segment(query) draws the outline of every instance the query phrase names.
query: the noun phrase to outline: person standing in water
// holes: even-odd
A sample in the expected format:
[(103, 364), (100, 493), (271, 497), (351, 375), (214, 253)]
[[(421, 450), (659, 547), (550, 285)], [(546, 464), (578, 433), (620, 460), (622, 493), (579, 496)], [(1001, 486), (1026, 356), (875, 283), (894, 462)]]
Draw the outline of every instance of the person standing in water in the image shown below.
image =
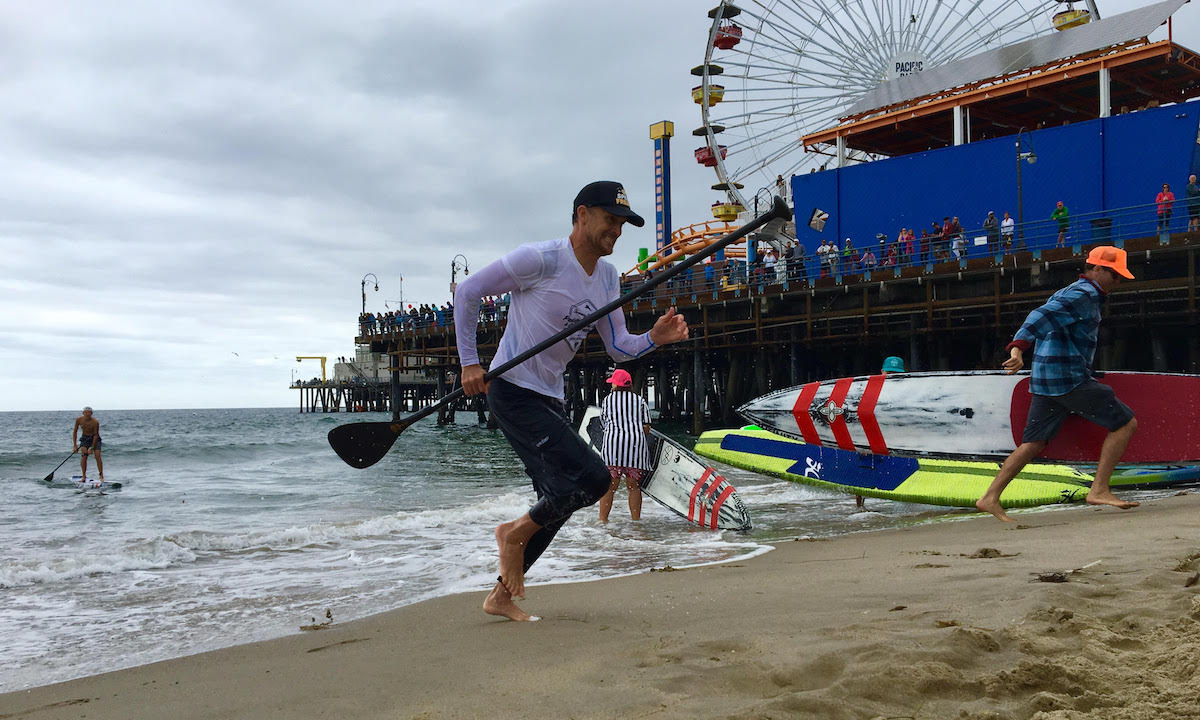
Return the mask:
[(94, 454), (100, 483), (104, 480), (103, 468), (101, 454), (100, 422), (93, 417), (93, 409), (85, 406), (82, 411), (82, 415), (76, 418), (73, 429), (73, 452), (81, 451), (81, 473), (83, 482), (87, 481), (88, 456)]
[(1086, 261), (1086, 271), (1077, 281), (1053, 294), (1045, 304), (1030, 313), (1008, 346), (1010, 357), (1001, 365), (1011, 375), (1024, 367), (1023, 355), (1032, 347), (1034, 351), (1030, 384), (1032, 397), (1021, 445), (1006, 459), (985, 494), (976, 503), (977, 508), (1007, 522), (1013, 521), (1004, 511), (1000, 499), (1004, 488), (1028, 463), (1037, 457), (1058, 432), (1068, 415), (1074, 414), (1102, 426), (1109, 431), (1102, 445), (1093, 482), (1086, 497), (1086, 503), (1128, 509), (1140, 503), (1120, 500), (1110, 489), (1111, 474), (1137, 428), (1133, 411), (1116, 397), (1112, 388), (1095, 381), (1091, 367), (1097, 343), (1102, 306), (1110, 292), (1124, 279), (1134, 278), (1127, 268), (1127, 251), (1111, 246), (1099, 246), (1092, 249)]
[(649, 332), (634, 336), (627, 331), (624, 311), (620, 308), (487, 383), (476, 346), (479, 300), (486, 295), (512, 294), (507, 324), (492, 362), (498, 366), (588, 316), (620, 296), (619, 274), (614, 266), (601, 258), (612, 253), (625, 221), (642, 228), (644, 220), (631, 209), (624, 189), (618, 182), (597, 181), (582, 188), (572, 204), (572, 228), (568, 237), (523, 245), (470, 276), (458, 286), (454, 301), (457, 348), (462, 369), (461, 385), (468, 396), (487, 393), (489, 408), (506, 438), (525, 465), (538, 499), (529, 512), (494, 529), (499, 555), (500, 576), (482, 605), (485, 612), (519, 621), (535, 620), (512, 600), (524, 597), (525, 575), (573, 513), (600, 500), (610, 485), (609, 473), (599, 455), (592, 451), (567, 418), (564, 406), (564, 372), (591, 330), (596, 328), (610, 356), (619, 362), (635, 359), (662, 345), (688, 339), (688, 323), (673, 307), (659, 317)]
[(611, 483), (607, 492), (599, 501), (599, 520), (607, 523), (618, 486), (623, 478), (628, 492), (628, 504), (632, 521), (640, 520), (642, 501), (641, 481), (644, 471), (650, 468), (647, 439), (650, 429), (649, 409), (644, 399), (632, 390), (632, 377), (624, 369), (616, 369), (607, 381), (614, 387), (601, 403), (601, 417), (603, 425), (603, 438), (601, 454), (609, 472)]

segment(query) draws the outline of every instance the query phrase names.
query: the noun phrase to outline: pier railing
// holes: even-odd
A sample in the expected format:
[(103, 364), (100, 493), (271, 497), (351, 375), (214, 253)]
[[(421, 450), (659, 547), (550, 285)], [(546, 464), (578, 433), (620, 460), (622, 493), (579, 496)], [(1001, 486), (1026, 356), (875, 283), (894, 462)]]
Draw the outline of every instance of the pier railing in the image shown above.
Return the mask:
[[(1045, 253), (1083, 255), (1083, 248), (1107, 243), (1121, 248), (1126, 239), (1157, 236), (1163, 245), (1170, 244), (1172, 234), (1187, 232), (1190, 219), (1186, 200), (1176, 199), (1172, 212), (1165, 217), (1154, 203), (1091, 213), (1076, 213), (1061, 221), (1048, 218), (1014, 225), (1011, 235), (998, 228), (990, 232), (982, 227), (966, 228), (958, 235), (917, 237), (906, 243), (892, 237), (847, 250), (841, 245), (826, 260), (812, 254), (791, 258), (780, 258), (771, 266), (760, 256), (753, 262), (731, 259), (695, 267), (661, 286), (647, 300), (652, 303), (665, 298), (703, 303), (706, 298), (718, 299), (748, 295), (771, 294), (812, 287), (869, 282), (919, 275), (937, 275), (984, 267), (1017, 266), (1019, 254), (1025, 262), (1042, 260)], [(635, 286), (645, 278), (635, 274), (622, 279), (624, 291)], [(865, 257), (869, 247), (873, 257)]]
[[(841, 245), (828, 261), (811, 254), (797, 258), (780, 258), (770, 268), (760, 255), (753, 263), (732, 259), (694, 266), (631, 305), (634, 309), (647, 304), (655, 306), (661, 301), (702, 304), (706, 301), (786, 292), (842, 284), (851, 285), (904, 277), (951, 274), (961, 270), (1008, 266), (1041, 261), (1045, 253), (1083, 255), (1083, 248), (1106, 243), (1121, 247), (1126, 239), (1157, 236), (1163, 245), (1170, 244), (1172, 234), (1187, 233), (1190, 219), (1187, 198), (1177, 198), (1165, 219), (1156, 202), (1091, 213), (1072, 213), (1063, 221), (1047, 218), (1015, 224), (1011, 234), (997, 228), (990, 232), (981, 226), (965, 228), (959, 236), (918, 237), (907, 243), (892, 237), (853, 248), (849, 254)], [(453, 313), (443, 312), (414, 317), (405, 314), (359, 321), (359, 338), (365, 340), (379, 340), (387, 337), (439, 335), (453, 330)], [(480, 328), (501, 328), (507, 320), (508, 303), (480, 308)], [(621, 278), (624, 293), (646, 280), (646, 276), (634, 274)], [(875, 257), (863, 260), (868, 247)], [(1200, 205), (1196, 223), (1200, 227)]]

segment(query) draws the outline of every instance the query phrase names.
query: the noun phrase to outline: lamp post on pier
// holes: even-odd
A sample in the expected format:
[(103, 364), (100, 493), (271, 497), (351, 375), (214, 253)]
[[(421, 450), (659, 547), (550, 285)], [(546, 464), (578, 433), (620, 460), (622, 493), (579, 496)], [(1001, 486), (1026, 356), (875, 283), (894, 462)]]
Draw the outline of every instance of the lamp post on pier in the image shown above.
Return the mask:
[(365, 315), (366, 290), (367, 278), (369, 277), (374, 279), (374, 289), (377, 293), (379, 289), (378, 284), (378, 278), (372, 273), (368, 273), (363, 276), (361, 283), (362, 293), (362, 309), (361, 314)]
[[(1024, 235), (1023, 212), (1022, 163), (1022, 159), (1032, 165), (1036, 162), (1037, 158), (1033, 148), (1031, 133), (1022, 126), (1017, 133), (1015, 146), (1016, 150), (1017, 203), (1017, 219), (1018, 237), (1023, 242)], [(1022, 133), (1025, 133), (1028, 151), (1022, 151)]]

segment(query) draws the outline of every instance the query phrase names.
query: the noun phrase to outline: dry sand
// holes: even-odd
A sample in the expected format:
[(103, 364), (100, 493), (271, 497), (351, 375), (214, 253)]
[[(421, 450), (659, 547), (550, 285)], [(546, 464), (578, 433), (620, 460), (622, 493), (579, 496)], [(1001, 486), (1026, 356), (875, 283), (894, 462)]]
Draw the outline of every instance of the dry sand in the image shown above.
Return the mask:
[[(1130, 511), (1084, 508), (1020, 515), (1015, 526), (984, 518), (815, 541), (794, 541), (751, 561), (588, 583), (530, 588), (524, 608), (545, 618), (530, 625), (497, 620), (480, 613), (483, 592), (447, 597), (322, 630), (0, 696), (0, 718), (42, 719), (337, 718), (1008, 718), (1200, 718), (1200, 583), (1188, 585), (1200, 569), (1200, 494), (1173, 496)], [(1066, 582), (1041, 582), (1036, 574), (1053, 572)]]

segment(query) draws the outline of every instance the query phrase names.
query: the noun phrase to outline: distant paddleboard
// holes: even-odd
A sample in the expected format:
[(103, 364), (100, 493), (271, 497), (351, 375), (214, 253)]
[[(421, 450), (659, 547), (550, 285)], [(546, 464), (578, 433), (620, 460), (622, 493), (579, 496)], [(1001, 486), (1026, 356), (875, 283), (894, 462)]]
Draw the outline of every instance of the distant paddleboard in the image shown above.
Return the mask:
[[(662, 505), (694, 524), (707, 529), (749, 530), (752, 525), (749, 515), (735, 489), (726, 479), (678, 443), (652, 429), (648, 441), (652, 468), (644, 473), (641, 484), (643, 492)], [(598, 453), (602, 446), (603, 434), (600, 408), (593, 406), (586, 411), (579, 432)]]
[[(741, 468), (815, 486), (863, 496), (937, 505), (971, 507), (982, 496), (998, 470), (997, 463), (956, 461), (867, 455), (804, 443), (760, 430), (711, 430), (702, 434), (694, 447), (697, 454)], [(1007, 508), (1082, 501), (1087, 491), (1082, 482), (1091, 478), (1071, 467), (1052, 466), (1031, 466), (1011, 482), (1002, 495), (1001, 502)]]
[[(767, 394), (744, 405), (738, 412), (749, 421), (775, 433), (816, 445), (881, 455), (940, 458), (1002, 459), (1019, 446), (1031, 398), (1028, 372), (1009, 375), (1002, 371), (978, 371), (874, 375), (815, 382)], [(1118, 397), (1135, 411), (1139, 428), (1120, 461), (1131, 464), (1200, 462), (1200, 375), (1108, 372), (1098, 380), (1114, 388)], [(1077, 417), (1069, 417), (1061, 430), (1038, 459), (1050, 462), (1096, 462), (1107, 430)]]

